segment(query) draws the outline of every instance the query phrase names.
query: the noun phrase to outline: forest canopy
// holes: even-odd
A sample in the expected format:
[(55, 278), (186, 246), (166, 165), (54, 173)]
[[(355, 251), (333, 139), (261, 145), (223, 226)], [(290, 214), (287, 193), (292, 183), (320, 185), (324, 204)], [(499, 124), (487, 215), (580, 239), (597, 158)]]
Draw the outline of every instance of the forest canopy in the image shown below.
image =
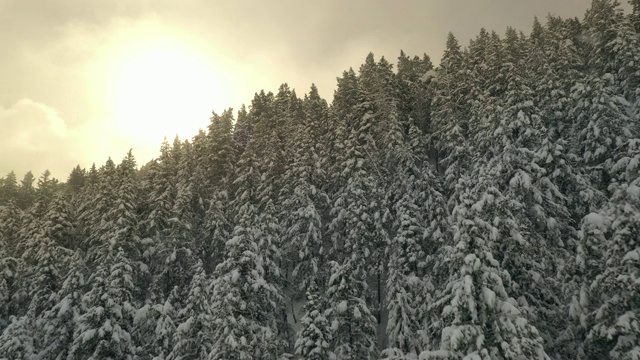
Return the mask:
[(332, 104), (321, 98), (315, 85), (301, 97), (285, 83), (275, 92), (259, 91), (248, 106), (212, 114), (208, 127), (191, 139), (164, 140), (157, 158), (139, 167), (132, 152), (89, 169), (76, 166), (64, 182), (53, 179), (48, 171), (37, 178), (28, 172), (20, 182), (13, 171), (0, 180), (0, 359), (397, 359), (640, 359), (640, 0), (631, 0), (632, 12), (624, 13), (616, 0), (594, 0), (584, 19), (536, 18), (528, 34), (509, 27), (503, 35), (484, 28), (465, 46), (451, 33), (437, 68), (428, 55), (410, 57), (402, 51), (395, 64), (370, 53), (358, 70), (348, 69), (338, 79)]

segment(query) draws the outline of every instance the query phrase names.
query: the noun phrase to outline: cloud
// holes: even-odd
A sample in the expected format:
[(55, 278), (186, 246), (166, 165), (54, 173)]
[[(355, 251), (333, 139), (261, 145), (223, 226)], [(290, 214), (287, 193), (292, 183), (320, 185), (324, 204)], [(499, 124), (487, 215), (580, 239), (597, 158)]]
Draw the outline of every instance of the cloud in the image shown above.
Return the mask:
[(87, 168), (94, 160), (100, 165), (116, 147), (119, 151), (119, 155), (123, 155), (126, 150), (126, 142), (108, 129), (97, 127), (92, 121), (90, 126), (69, 127), (57, 110), (45, 104), (25, 98), (7, 108), (0, 107), (0, 129), (2, 129), (2, 141), (0, 141), (0, 177), (14, 170), (18, 175), (31, 171), (37, 176), (47, 169), (51, 171), (54, 177), (64, 181), (71, 170), (77, 164)]

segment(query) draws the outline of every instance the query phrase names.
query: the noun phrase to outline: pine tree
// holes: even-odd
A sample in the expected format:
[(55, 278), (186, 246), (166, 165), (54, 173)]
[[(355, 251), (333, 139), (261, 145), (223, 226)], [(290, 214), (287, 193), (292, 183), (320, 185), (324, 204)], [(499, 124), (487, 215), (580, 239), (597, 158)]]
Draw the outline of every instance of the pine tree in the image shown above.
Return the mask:
[(86, 181), (87, 173), (85, 169), (80, 167), (80, 165), (76, 165), (76, 166), (71, 172), (68, 177), (66, 182), (66, 186), (68, 187), (70, 192), (74, 193), (78, 193), (84, 186)]
[(175, 159), (172, 148), (165, 138), (161, 146), (159, 159), (149, 162), (144, 178), (141, 180), (143, 197), (144, 210), (140, 223), (140, 228), (142, 236), (153, 241), (153, 247), (148, 250), (152, 253), (161, 251), (163, 244), (166, 240), (166, 233), (168, 226), (168, 222), (171, 217), (171, 210), (174, 204), (176, 193), (175, 185), (176, 181), (178, 163), (180, 159)]
[(293, 154), (293, 160), (286, 168), (283, 180), (283, 185), (280, 195), (282, 199), (282, 208), (280, 216), (283, 229), (287, 229), (283, 234), (284, 261), (291, 262), (293, 270), (291, 284), (298, 284), (295, 290), (304, 291), (308, 286), (316, 278), (323, 279), (323, 274), (319, 274), (327, 254), (327, 247), (322, 219), (328, 208), (329, 199), (322, 187), (325, 183), (326, 177), (321, 161), (320, 147), (316, 145), (321, 134), (319, 122), (327, 119), (322, 117), (327, 107), (323, 107), (316, 88), (312, 87), (311, 95), (305, 99), (306, 121), (298, 125), (292, 133), (294, 140), (293, 147), (298, 150)]
[(83, 292), (85, 286), (84, 273), (86, 270), (81, 254), (75, 253), (71, 261), (71, 267), (63, 283), (61, 288), (54, 297), (55, 305), (49, 309), (46, 310), (43, 314), (36, 322), (38, 328), (39, 358), (45, 360), (53, 360), (66, 359), (70, 348), (74, 340), (74, 335), (76, 328), (76, 320), (79, 315), (84, 312), (82, 300)]
[(168, 359), (174, 346), (174, 339), (176, 331), (176, 327), (174, 320), (176, 317), (175, 311), (169, 299), (163, 304), (145, 305), (137, 311), (134, 321), (134, 338), (136, 339), (138, 359), (148, 359), (161, 360)]
[(576, 119), (574, 132), (577, 136), (576, 143), (578, 155), (584, 160), (590, 181), (596, 189), (602, 191), (608, 196), (607, 189), (611, 182), (611, 168), (619, 158), (621, 149), (627, 144), (629, 139), (634, 138), (638, 131), (637, 127), (629, 118), (625, 110), (629, 103), (615, 93), (612, 75), (606, 75), (601, 78), (591, 78), (587, 84), (577, 83), (572, 90), (572, 96), (576, 101), (571, 113)]
[(636, 33), (640, 33), (640, 2), (637, 0), (630, 0), (627, 2), (631, 5), (632, 9), (632, 11), (630, 15), (629, 13), (630, 20), (633, 26), (636, 31)]
[(410, 129), (408, 143), (396, 149), (398, 161), (393, 184), (388, 193), (394, 193), (394, 202), (392, 210), (394, 219), (393, 234), (387, 247), (388, 271), (386, 292), (387, 296), (386, 306), (389, 311), (387, 324), (388, 348), (385, 352), (388, 356), (402, 354), (419, 354), (425, 345), (423, 329), (426, 318), (428, 305), (432, 302), (433, 286), (439, 282), (439, 276), (431, 267), (430, 255), (441, 246), (449, 227), (446, 217), (446, 203), (443, 196), (438, 190), (440, 186), (430, 165), (415, 154), (414, 147), (422, 147), (420, 138), (423, 134), (413, 125)]
[(135, 347), (131, 338), (133, 318), (135, 310), (132, 304), (134, 288), (133, 281), (133, 269), (123, 249), (119, 248), (116, 256), (109, 254), (105, 260), (105, 264), (100, 264), (92, 274), (88, 282), (92, 284), (91, 290), (83, 296), (82, 303), (84, 312), (76, 319), (77, 323), (73, 343), (70, 348), (68, 360), (81, 359), (132, 359), (135, 354)]
[(2, 181), (0, 184), (0, 204), (5, 206), (9, 204), (17, 201), (19, 188), (18, 187), (17, 178), (15, 173), (11, 170)]
[[(612, 196), (601, 212), (606, 220), (599, 223), (601, 227), (606, 226), (606, 233), (600, 238), (598, 243), (585, 244), (584, 250), (592, 250), (583, 254), (581, 260), (594, 265), (584, 278), (589, 286), (590, 304), (581, 309), (583, 318), (588, 317), (583, 323), (588, 330), (584, 352), (591, 358), (632, 359), (640, 355), (638, 343), (640, 332), (638, 308), (634, 305), (640, 301), (637, 274), (640, 262), (640, 247), (637, 242), (637, 235), (639, 223), (638, 210), (639, 199), (638, 174), (638, 141), (635, 140), (624, 155), (612, 169), (621, 183), (612, 184)], [(584, 314), (584, 310), (591, 311)]]
[[(278, 259), (277, 247), (273, 240), (275, 221), (271, 218), (274, 214), (268, 192), (269, 187), (261, 184), (266, 178), (259, 170), (255, 143), (260, 139), (254, 137), (242, 157), (238, 166), (235, 184), (235, 199), (232, 205), (235, 226), (230, 239), (226, 241), (224, 261), (217, 266), (214, 275), (212, 302), (214, 331), (213, 338), (213, 349), (209, 354), (209, 359), (250, 359), (277, 358), (283, 351), (286, 346), (286, 339), (280, 331), (279, 320), (282, 311), (283, 297), (278, 281), (279, 269), (273, 266)], [(264, 210), (262, 216), (258, 211), (259, 207)]]
[(192, 271), (194, 275), (191, 281), (188, 297), (185, 303), (185, 307), (181, 309), (178, 315), (180, 322), (175, 331), (173, 349), (166, 359), (205, 359), (212, 349), (213, 345), (212, 340), (212, 310), (210, 304), (209, 281), (204, 271), (202, 263), (198, 261)]
[(234, 172), (237, 151), (235, 141), (233, 137), (233, 116), (232, 109), (227, 109), (220, 115), (213, 113), (209, 127), (208, 139), (209, 143), (209, 158), (206, 166), (211, 188), (208, 206), (205, 216), (204, 223), (205, 235), (197, 245), (208, 273), (212, 273), (215, 268), (222, 260), (222, 255), (226, 238), (231, 229), (229, 224), (226, 206), (229, 186)]
[(0, 359), (31, 360), (34, 358), (36, 351), (34, 347), (32, 333), (33, 335), (33, 321), (30, 314), (20, 317), (11, 316), (9, 326), (4, 330), (0, 336)]
[(454, 235), (451, 242), (438, 251), (438, 266), (448, 269), (450, 276), (445, 289), (440, 291), (435, 302), (430, 308), (434, 321), (431, 325), (432, 340), (435, 346), (421, 354), (421, 358), (430, 359), (444, 358), (513, 359), (546, 359), (541, 340), (535, 327), (529, 323), (514, 299), (509, 297), (505, 284), (511, 280), (509, 274), (491, 254), (499, 232), (490, 221), (481, 220), (485, 218), (492, 219), (500, 207), (500, 194), (489, 187), (477, 203), (470, 187), (470, 178), (462, 177), (458, 183), (460, 199), (452, 214), (453, 228)]
[[(20, 300), (20, 280), (18, 277), (18, 269), (20, 265), (20, 261), (4, 252), (4, 246), (0, 250), (0, 331), (9, 325), (11, 316), (17, 313), (16, 304), (17, 306), (16, 300)], [(0, 239), (0, 247), (5, 245)]]
[(401, 119), (403, 123), (414, 125), (423, 132), (428, 131), (431, 121), (431, 106), (432, 94), (431, 90), (424, 80), (426, 75), (432, 71), (434, 67), (429, 56), (424, 54), (422, 58), (415, 56), (411, 58), (402, 51), (398, 59), (396, 81), (400, 100), (398, 105)]
[(18, 198), (16, 204), (21, 210), (25, 210), (31, 207), (33, 204), (35, 197), (36, 190), (33, 186), (33, 182), (35, 181), (35, 178), (31, 171), (28, 171), (24, 176), (20, 183), (18, 194)]
[(104, 248), (108, 245), (109, 232), (113, 228), (107, 224), (110, 224), (108, 216), (114, 207), (114, 196), (116, 180), (116, 164), (109, 158), (96, 175), (97, 176), (95, 185), (87, 188), (87, 192), (92, 192), (92, 197), (87, 194), (80, 209), (79, 220), (84, 231), (82, 235), (84, 239), (82, 249), (86, 252), (87, 262), (90, 267), (96, 265), (102, 256)]
[(636, 305), (640, 300), (640, 288), (637, 281), (637, 274), (640, 263), (640, 248), (637, 243), (637, 233), (640, 219), (638, 215), (638, 187), (635, 182), (628, 185), (622, 185), (616, 190), (612, 198), (613, 207), (608, 215), (611, 217), (610, 240), (603, 245), (605, 249), (603, 261), (606, 265), (603, 273), (597, 275), (590, 287), (595, 304), (592, 322), (587, 339), (586, 351), (591, 358), (631, 359), (636, 358), (640, 355), (639, 341), (640, 337), (640, 314)]
[(368, 287), (363, 278), (365, 278), (364, 270), (360, 267), (363, 261), (357, 259), (362, 257), (362, 251), (360, 254), (353, 252), (352, 261), (348, 261), (343, 265), (334, 262), (330, 263), (331, 269), (331, 274), (328, 285), (327, 294), (333, 333), (333, 350), (338, 360), (349, 359), (368, 359), (375, 354), (376, 347), (375, 338), (376, 333), (375, 318), (371, 313), (364, 298)]
[[(447, 175), (447, 183), (451, 184), (455, 183), (455, 179), (467, 170), (468, 157), (466, 152), (470, 137), (469, 132), (470, 110), (467, 98), (470, 82), (463, 69), (463, 55), (456, 38), (450, 33), (447, 42), (447, 46), (437, 70), (434, 88), (435, 93), (432, 108), (432, 120), (431, 139), (435, 148), (437, 164), (442, 167)], [(448, 192), (453, 191), (452, 186)]]
[(307, 289), (305, 308), (305, 314), (300, 320), (302, 327), (298, 334), (295, 346), (295, 353), (304, 360), (328, 360), (332, 354), (329, 349), (332, 341), (332, 335), (330, 325), (325, 313), (325, 302), (319, 293), (318, 288), (313, 280), (311, 281)]
[(428, 296), (428, 292), (420, 277), (419, 268), (419, 260), (426, 257), (421, 241), (425, 231), (420, 209), (413, 200), (417, 194), (408, 190), (406, 194), (395, 206), (398, 225), (398, 230), (389, 247), (389, 275), (387, 279), (387, 297), (386, 306), (389, 311), (387, 327), (387, 335), (389, 339), (389, 348), (396, 348), (405, 353), (419, 353), (421, 348), (420, 339), (418, 335), (421, 325), (419, 310), (423, 294)]

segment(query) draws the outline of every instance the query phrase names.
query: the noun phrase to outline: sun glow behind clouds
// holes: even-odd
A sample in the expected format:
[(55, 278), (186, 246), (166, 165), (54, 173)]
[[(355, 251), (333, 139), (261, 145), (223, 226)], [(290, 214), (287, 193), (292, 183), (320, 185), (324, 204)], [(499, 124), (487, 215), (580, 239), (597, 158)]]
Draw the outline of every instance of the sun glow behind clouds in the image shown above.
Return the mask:
[(223, 68), (216, 68), (215, 63), (211, 56), (201, 53), (185, 39), (173, 34), (167, 34), (167, 30), (154, 26), (141, 30), (131, 29), (128, 37), (126, 31), (112, 47), (108, 82), (110, 87), (111, 116), (119, 132), (132, 140), (132, 144), (144, 145), (143, 153), (152, 149), (158, 150), (164, 135), (171, 140), (174, 135), (189, 139), (196, 134), (199, 128), (206, 128), (212, 110), (221, 111), (220, 107), (229, 102), (228, 95), (224, 91), (228, 78)]

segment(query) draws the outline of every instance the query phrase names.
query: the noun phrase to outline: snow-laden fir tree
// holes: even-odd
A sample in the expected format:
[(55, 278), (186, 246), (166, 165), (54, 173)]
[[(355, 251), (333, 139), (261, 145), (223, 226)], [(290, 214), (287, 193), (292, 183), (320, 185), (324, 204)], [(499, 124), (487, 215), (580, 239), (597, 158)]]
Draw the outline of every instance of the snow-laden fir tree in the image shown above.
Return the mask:
[(354, 254), (343, 264), (331, 262), (331, 274), (328, 285), (327, 298), (333, 336), (333, 351), (338, 360), (354, 359), (361, 360), (370, 359), (376, 353), (376, 323), (375, 318), (371, 313), (365, 299), (365, 295), (369, 290), (365, 280), (366, 276), (363, 266), (364, 260), (362, 251)]
[(91, 192), (85, 198), (80, 208), (79, 221), (83, 230), (82, 234), (83, 238), (82, 244), (82, 248), (86, 253), (87, 264), (91, 267), (96, 266), (100, 259), (105, 246), (108, 242), (107, 237), (109, 237), (110, 226), (103, 226), (109, 222), (108, 214), (114, 208), (114, 196), (116, 181), (116, 165), (110, 157), (97, 173), (97, 182), (94, 187), (87, 188), (87, 192)]
[(134, 290), (132, 266), (123, 249), (119, 248), (116, 255), (112, 254), (107, 255), (105, 264), (100, 264), (89, 278), (89, 282), (92, 286), (90, 291), (83, 296), (82, 305), (84, 311), (76, 320), (77, 324), (73, 343), (69, 350), (68, 360), (85, 359), (106, 359), (113, 360), (117, 359), (130, 360), (135, 354), (135, 347), (132, 340), (132, 332), (133, 318), (136, 311), (132, 303), (132, 294)]
[(174, 338), (174, 345), (172, 350), (166, 359), (205, 359), (212, 349), (213, 345), (212, 336), (212, 328), (214, 324), (212, 317), (210, 286), (210, 281), (203, 268), (202, 262), (199, 261), (194, 267), (193, 271), (194, 275), (191, 281), (187, 300), (185, 302), (185, 307), (181, 309), (178, 315), (180, 321), (176, 328)]
[(396, 236), (390, 241), (388, 272), (386, 291), (387, 295), (386, 306), (388, 311), (387, 334), (389, 343), (388, 348), (397, 349), (405, 353), (419, 353), (421, 348), (421, 342), (418, 334), (421, 329), (421, 320), (420, 307), (424, 305), (424, 297), (428, 297), (429, 293), (420, 276), (419, 269), (419, 262), (426, 257), (422, 242), (423, 235), (425, 231), (420, 207), (414, 202), (418, 194), (409, 192), (395, 204), (398, 227)]
[(46, 360), (58, 360), (67, 359), (69, 350), (74, 340), (74, 335), (77, 325), (76, 320), (84, 311), (84, 306), (82, 300), (85, 283), (85, 278), (84, 274), (86, 269), (81, 253), (75, 253), (71, 259), (70, 263), (70, 267), (61, 288), (53, 298), (55, 305), (43, 313), (36, 321), (39, 359)]
[[(592, 274), (590, 287), (591, 312), (587, 321), (589, 331), (586, 339), (585, 352), (588, 358), (633, 359), (640, 357), (640, 312), (637, 305), (640, 301), (640, 286), (638, 281), (640, 265), (640, 245), (638, 241), (638, 232), (640, 228), (640, 181), (638, 177), (638, 147), (639, 141), (635, 140), (630, 147), (627, 155), (617, 162), (613, 169), (621, 183), (612, 185), (612, 197), (601, 213), (608, 219), (604, 224), (607, 228), (606, 238), (600, 244), (602, 271)], [(599, 260), (592, 256), (591, 261)]]
[[(466, 96), (469, 92), (469, 82), (462, 70), (463, 62), (463, 56), (458, 42), (453, 34), (449, 33), (445, 50), (439, 66), (435, 72), (436, 77), (432, 80), (435, 92), (432, 106), (431, 143), (436, 153), (436, 162), (449, 172), (448, 179), (457, 178), (464, 169), (465, 164), (464, 153), (468, 144), (469, 134), (469, 103)], [(448, 184), (453, 184), (453, 181), (448, 181)], [(449, 191), (453, 190), (453, 185)]]
[(438, 191), (438, 184), (430, 166), (414, 154), (419, 142), (420, 131), (414, 126), (410, 126), (409, 143), (399, 146), (396, 151), (397, 165), (396, 175), (390, 191), (395, 193), (393, 210), (394, 218), (394, 236), (390, 238), (387, 249), (388, 265), (388, 273), (386, 291), (386, 307), (388, 311), (387, 333), (388, 341), (388, 356), (391, 352), (417, 356), (425, 344), (423, 328), (427, 313), (427, 307), (431, 302), (433, 284), (438, 282), (436, 269), (425, 270), (427, 255), (442, 245), (448, 226), (446, 219), (446, 210), (444, 198)]
[(501, 195), (496, 189), (488, 188), (477, 202), (471, 188), (471, 180), (467, 177), (462, 177), (458, 183), (459, 203), (452, 212), (453, 236), (450, 243), (438, 250), (438, 266), (448, 268), (450, 277), (445, 288), (438, 291), (436, 300), (430, 308), (432, 319), (439, 319), (429, 325), (433, 343), (432, 348), (425, 351), (419, 356), (424, 359), (546, 359), (541, 338), (536, 328), (529, 323), (514, 299), (510, 297), (506, 286), (510, 281), (510, 276), (493, 255), (494, 243), (499, 240), (499, 232), (490, 221), (482, 220), (499, 214)]
[(134, 329), (133, 334), (134, 341), (137, 347), (136, 352), (137, 352), (136, 359), (142, 360), (145, 359), (162, 360), (167, 359), (173, 348), (174, 343), (173, 341), (176, 330), (176, 326), (174, 320), (176, 316), (174, 308), (171, 303), (172, 299), (168, 299), (164, 304), (147, 304), (138, 309), (134, 317), (133, 325)]
[(306, 301), (304, 308), (305, 314), (300, 320), (302, 327), (297, 336), (295, 344), (295, 352), (302, 360), (329, 360), (333, 354), (330, 350), (330, 345), (332, 341), (332, 333), (329, 321), (325, 313), (326, 301), (319, 291), (315, 281), (311, 280), (307, 288)]
[(0, 336), (0, 359), (23, 360), (33, 360), (36, 355), (36, 350), (34, 346), (34, 339), (32, 335), (34, 333), (33, 314), (29, 314), (19, 317), (11, 316), (9, 325), (4, 330)]
[[(152, 248), (147, 249), (146, 255), (152, 263), (151, 270), (153, 278), (150, 293), (151, 300), (157, 305), (165, 304), (171, 293), (178, 292), (171, 304), (178, 312), (181, 308), (187, 296), (189, 283), (193, 274), (192, 271), (195, 264), (194, 253), (195, 243), (192, 230), (193, 226), (192, 205), (193, 198), (192, 187), (187, 183), (190, 179), (185, 171), (185, 167), (189, 166), (190, 143), (180, 143), (177, 139), (167, 157), (174, 160), (169, 163), (174, 168), (166, 181), (174, 184), (171, 197), (171, 201), (167, 203), (168, 208), (164, 210), (164, 225)], [(159, 183), (164, 180), (158, 179)]]
[(323, 108), (326, 112), (326, 101), (323, 107), (316, 89), (313, 86), (310, 95), (306, 97), (304, 103), (306, 119), (295, 127), (293, 132), (294, 146), (297, 150), (293, 155), (293, 161), (287, 165), (283, 180), (283, 185), (280, 195), (282, 199), (281, 219), (283, 232), (283, 257), (285, 262), (291, 262), (292, 276), (290, 283), (295, 284), (295, 290), (304, 293), (312, 281), (322, 284), (327, 275), (321, 273), (327, 254), (327, 245), (324, 230), (323, 218), (329, 206), (329, 199), (323, 188), (326, 177), (320, 152), (320, 147), (316, 147), (320, 133), (320, 122), (327, 120), (323, 117)]
[(628, 103), (624, 98), (617, 94), (613, 74), (606, 74), (601, 77), (590, 77), (586, 83), (577, 83), (572, 89), (572, 96), (575, 102), (570, 114), (575, 118), (573, 133), (577, 136), (575, 145), (579, 156), (581, 156), (585, 164), (585, 169), (594, 187), (608, 195), (607, 190), (612, 180), (611, 175), (612, 167), (618, 159), (630, 139), (637, 137), (638, 131), (638, 125), (630, 119), (627, 113)]
[(228, 188), (233, 178), (237, 156), (237, 150), (233, 134), (233, 127), (234, 119), (232, 109), (227, 109), (221, 114), (213, 113), (208, 127), (207, 140), (207, 158), (204, 164), (209, 188), (207, 195), (208, 202), (205, 206), (206, 210), (203, 227), (204, 231), (203, 236), (197, 243), (197, 250), (201, 255), (207, 273), (212, 273), (217, 264), (221, 263), (224, 248), (224, 244), (231, 229), (227, 219), (227, 204)]
[(431, 120), (431, 107), (432, 93), (430, 88), (425, 85), (425, 75), (433, 70), (434, 67), (428, 54), (423, 54), (422, 58), (415, 56), (412, 59), (401, 50), (397, 65), (396, 87), (399, 93), (398, 95), (399, 99), (398, 107), (402, 123), (414, 125), (423, 132), (427, 131)]
[(271, 245), (268, 230), (263, 227), (273, 225), (269, 223), (259, 223), (260, 216), (258, 209), (261, 194), (258, 190), (263, 179), (257, 168), (258, 160), (252, 140), (240, 161), (237, 173), (234, 202), (235, 226), (230, 239), (226, 240), (224, 261), (218, 265), (214, 273), (212, 301), (213, 317), (213, 348), (209, 355), (209, 359), (277, 359), (283, 350), (284, 340), (278, 332), (278, 325), (283, 299), (281, 288), (270, 281), (279, 275), (269, 264), (274, 264), (275, 258), (271, 258), (275, 243)]

